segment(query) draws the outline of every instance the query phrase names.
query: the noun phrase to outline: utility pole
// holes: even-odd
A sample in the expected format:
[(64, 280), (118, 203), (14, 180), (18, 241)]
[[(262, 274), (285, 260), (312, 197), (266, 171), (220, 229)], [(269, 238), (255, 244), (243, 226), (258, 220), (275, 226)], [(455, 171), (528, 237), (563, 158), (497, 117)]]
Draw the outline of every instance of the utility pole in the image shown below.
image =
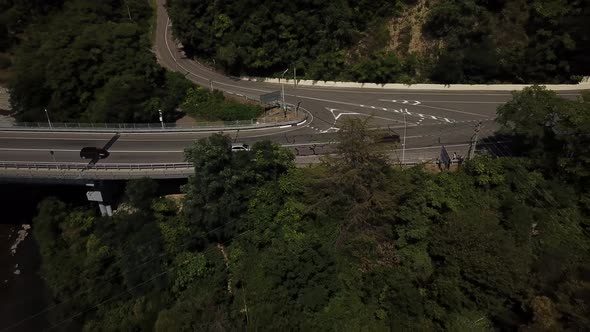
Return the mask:
[(290, 69), (288, 68), (282, 73), (281, 77), (282, 93), (282, 106), (284, 111), (286, 111), (285, 104), (285, 98), (284, 81), (284, 76), (287, 72)]
[(296, 66), (294, 66), (294, 88), (298, 87), (297, 86), (296, 73)]
[(49, 127), (51, 128), (49, 129), (53, 129), (52, 124), (49, 117), (48, 112), (49, 111), (45, 108), (44, 110), (46, 114), (47, 119)]
[(402, 147), (402, 165), (404, 164), (405, 160), (406, 139), (407, 128), (407, 124), (406, 117), (407, 110), (406, 108), (404, 113), (403, 111), (404, 121), (404, 131)]
[(50, 153), (52, 157), (54, 164), (56, 164), (57, 169), (60, 170), (60, 168), (59, 163), (58, 165), (55, 157), (55, 152), (52, 150), (50, 150)]
[(474, 158), (477, 143), (478, 137), (478, 133), (480, 132), (482, 123), (481, 120), (476, 126), (474, 132), (473, 136), (472, 136), (468, 153), (468, 160), (470, 160)]
[(159, 119), (161, 123), (162, 129), (165, 129), (165, 126), (163, 120), (163, 115), (161, 109), (158, 110), (159, 114)]

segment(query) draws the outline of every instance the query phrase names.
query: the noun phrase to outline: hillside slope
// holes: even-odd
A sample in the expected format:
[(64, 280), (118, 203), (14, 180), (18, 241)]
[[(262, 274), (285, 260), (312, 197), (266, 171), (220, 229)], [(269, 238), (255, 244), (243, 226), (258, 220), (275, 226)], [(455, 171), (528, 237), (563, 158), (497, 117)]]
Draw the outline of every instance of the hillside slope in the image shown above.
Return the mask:
[(183, 44), (189, 54), (206, 60), (213, 59), (229, 73), (265, 76), (276, 75), (287, 67), (297, 67), (297, 72), (309, 79), (351, 80), (376, 83), (397, 82), (480, 83), (487, 82), (538, 82), (551, 83), (579, 81), (580, 77), (589, 74), (590, 14), (590, 2), (579, 0), (490, 0), (444, 1), (434, 0), (362, 1), (342, 0), (326, 2), (318, 1), (273, 1), (254, 5), (249, 0), (225, 1), (189, 1), (169, 0), (168, 6), (175, 34)]

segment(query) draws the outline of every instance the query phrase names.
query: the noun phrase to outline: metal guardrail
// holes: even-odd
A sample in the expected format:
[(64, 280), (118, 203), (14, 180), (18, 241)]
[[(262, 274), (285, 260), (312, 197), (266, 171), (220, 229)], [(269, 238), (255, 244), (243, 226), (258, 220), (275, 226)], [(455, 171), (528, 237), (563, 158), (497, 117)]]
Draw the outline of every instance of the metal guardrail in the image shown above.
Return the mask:
[(192, 169), (193, 165), (190, 163), (139, 163), (135, 164), (115, 163), (94, 164), (82, 163), (54, 163), (48, 162), (44, 163), (34, 162), (20, 162), (0, 161), (0, 169), (31, 170), (56, 170), (65, 171), (63, 170), (78, 171), (92, 170), (105, 171), (136, 170), (140, 171), (159, 170)]
[(0, 122), (0, 129), (27, 130), (34, 130), (79, 131), (111, 131), (115, 130), (120, 131), (163, 131), (207, 129), (218, 129), (242, 127), (258, 127), (288, 125), (303, 121), (303, 119), (287, 121), (282, 117), (272, 117), (270, 118), (263, 118), (246, 120), (226, 121), (199, 122), (191, 125), (187, 124), (179, 125), (175, 123), (60, 123), (52, 122), (51, 125), (47, 122)]

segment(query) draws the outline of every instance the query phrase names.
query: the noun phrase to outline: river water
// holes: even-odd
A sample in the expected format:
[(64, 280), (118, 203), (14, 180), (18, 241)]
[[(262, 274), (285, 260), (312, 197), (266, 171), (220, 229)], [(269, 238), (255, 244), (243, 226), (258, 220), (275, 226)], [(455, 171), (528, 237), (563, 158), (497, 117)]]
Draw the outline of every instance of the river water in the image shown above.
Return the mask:
[(15, 331), (40, 331), (47, 326), (44, 314), (38, 314), (48, 306), (47, 297), (48, 293), (43, 281), (38, 272), (40, 267), (41, 261), (39, 250), (32, 233), (32, 221), (36, 213), (37, 204), (45, 197), (55, 196), (68, 201), (76, 201), (85, 200), (85, 187), (12, 184), (1, 183), (0, 189), (0, 330)]

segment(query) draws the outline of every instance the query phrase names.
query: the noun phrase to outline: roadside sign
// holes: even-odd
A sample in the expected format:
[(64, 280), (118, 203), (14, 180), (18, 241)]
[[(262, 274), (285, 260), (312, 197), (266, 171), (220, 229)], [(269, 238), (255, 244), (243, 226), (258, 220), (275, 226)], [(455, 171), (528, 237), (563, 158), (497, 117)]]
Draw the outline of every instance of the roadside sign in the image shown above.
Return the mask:
[(441, 149), (439, 160), (444, 165), (446, 169), (450, 168), (451, 160), (451, 159), (445, 147), (443, 146)]
[(104, 202), (103, 201), (102, 193), (99, 191), (88, 191), (86, 194), (88, 201), (100, 202)]
[(281, 98), (281, 92), (279, 91), (276, 91), (261, 95), (260, 96), (260, 102), (264, 104), (268, 104), (275, 103), (279, 102)]

